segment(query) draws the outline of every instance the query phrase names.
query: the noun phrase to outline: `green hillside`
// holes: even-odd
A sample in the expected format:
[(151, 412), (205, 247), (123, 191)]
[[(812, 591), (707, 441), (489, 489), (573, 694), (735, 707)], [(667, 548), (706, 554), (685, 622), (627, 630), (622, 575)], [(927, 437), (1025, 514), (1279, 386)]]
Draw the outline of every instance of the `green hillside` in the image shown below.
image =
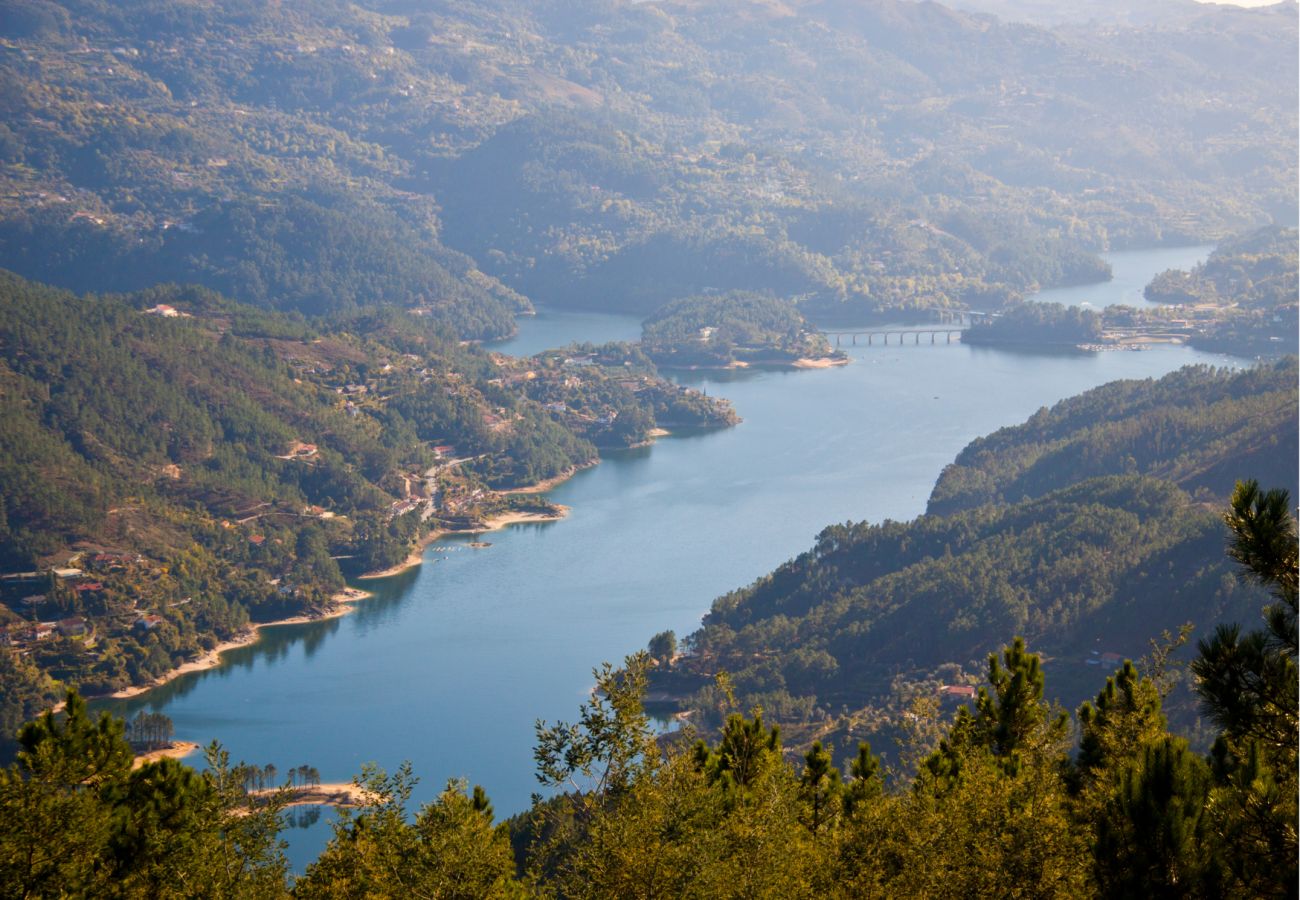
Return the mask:
[(1035, 497), (1091, 477), (1112, 474), (1142, 474), (1173, 482), (1185, 491), (1202, 496), (1225, 497), (1241, 470), (1256, 472), (1269, 483), (1295, 487), (1294, 460), (1297, 456), (1296, 366), (1293, 360), (1237, 373), (1204, 366), (1185, 368), (1158, 380), (1114, 382), (1043, 409), (1026, 422), (974, 440), (942, 472), (932, 492), (926, 512), (938, 514)]
[[(851, 523), (826, 527), (812, 548), (749, 586), (717, 599), (700, 630), (686, 640), (691, 652), (654, 677), (657, 687), (679, 697), (703, 687), (687, 704), (705, 714), (717, 697), (707, 683), (712, 672), (729, 671), (738, 692), (779, 718), (816, 731), (833, 726), (838, 710), (888, 706), (914, 690), (934, 692), (941, 683), (964, 683), (1006, 633), (1021, 634), (1047, 659), (1056, 696), (1072, 706), (1090, 694), (1102, 653), (1137, 659), (1149, 650), (1147, 641), (1190, 620), (1203, 635), (1218, 621), (1243, 619), (1262, 602), (1259, 594), (1237, 583), (1221, 553), (1223, 532), (1217, 511), (1243, 467), (1294, 487), (1297, 369), (1293, 360), (1238, 372), (1189, 367), (1157, 381), (1113, 383), (1038, 413), (1029, 422), (974, 441), (940, 477), (927, 514), (911, 522)], [(1172, 702), (1186, 716), (1186, 693), (1179, 692)]]
[[(530, 361), (498, 357), (464, 344), (433, 318), (390, 309), (314, 321), (237, 304), (205, 289), (163, 287), (123, 296), (78, 296), (0, 272), (0, 670), (6, 701), (0, 733), (7, 734), (59, 691), (50, 678), (94, 693), (142, 684), (245, 630), (249, 623), (331, 612), (346, 575), (385, 569), (405, 559), (416, 541), (433, 530), (472, 529), (494, 514), (515, 508), (550, 514), (549, 503), (502, 494), (596, 461), (598, 448), (644, 444), (660, 423), (724, 426), (737, 420), (727, 404), (661, 380), (648, 360), (628, 348), (610, 348), (610, 359), (590, 359), (576, 379), (562, 354)], [(548, 390), (567, 401), (561, 413), (545, 407)]]

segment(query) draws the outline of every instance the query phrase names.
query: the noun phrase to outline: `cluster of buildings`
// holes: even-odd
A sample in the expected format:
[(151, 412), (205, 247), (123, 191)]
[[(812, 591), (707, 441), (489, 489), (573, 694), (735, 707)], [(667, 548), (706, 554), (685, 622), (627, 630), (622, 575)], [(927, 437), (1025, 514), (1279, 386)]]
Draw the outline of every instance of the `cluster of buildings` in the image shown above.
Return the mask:
[[(69, 592), (78, 600), (77, 609), (84, 603), (101, 600), (107, 586), (103, 580), (96, 580), (84, 569), (71, 565), (42, 571), (20, 572), (0, 575), (0, 584), (8, 607), (18, 618), (0, 625), (0, 645), (23, 651), (57, 637), (80, 639), (89, 646), (94, 644), (97, 633), (96, 623), (83, 614), (41, 620), (35, 618), (42, 612), (67, 611), (67, 604), (52, 603), (50, 590)], [(144, 556), (128, 553), (98, 552), (91, 555), (80, 554), (72, 560), (103, 574), (119, 573), (146, 562)], [(115, 620), (135, 630), (148, 632), (164, 622), (163, 616), (137, 613), (135, 600), (122, 600)], [(51, 585), (51, 578), (58, 580), (43, 592), (31, 592), (39, 584)]]

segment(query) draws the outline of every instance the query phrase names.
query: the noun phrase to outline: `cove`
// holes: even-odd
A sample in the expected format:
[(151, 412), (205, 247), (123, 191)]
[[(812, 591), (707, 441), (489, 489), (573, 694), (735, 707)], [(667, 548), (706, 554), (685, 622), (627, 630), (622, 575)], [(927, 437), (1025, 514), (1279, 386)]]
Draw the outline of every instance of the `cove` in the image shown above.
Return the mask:
[[(1064, 354), (925, 344), (847, 348), (852, 364), (832, 370), (678, 373), (679, 381), (732, 399), (744, 422), (733, 429), (667, 437), (650, 447), (610, 454), (547, 495), (573, 510), (562, 522), (514, 526), (486, 537), (493, 546), (478, 551), (449, 538), (428, 549), (425, 565), (392, 579), (365, 584), (377, 594), (340, 620), (265, 629), (260, 643), (227, 654), (223, 667), (182, 678), (141, 697), (108, 706), (122, 716), (144, 707), (171, 715), (179, 740), (222, 741), (234, 759), (286, 769), (309, 762), (326, 781), (348, 781), (369, 760), (390, 771), (408, 759), (422, 780), (414, 800), (428, 801), (451, 776), (485, 786), (500, 817), (525, 809), (533, 790), (533, 724), (536, 719), (571, 719), (592, 685), (590, 669), (604, 660), (617, 661), (665, 628), (689, 634), (716, 596), (748, 583), (807, 548), (824, 525), (847, 520), (907, 519), (921, 513), (938, 473), (970, 439), (1026, 418), (1039, 408), (1113, 379), (1157, 377), (1189, 363), (1238, 364), (1229, 358), (1164, 344), (1144, 352)], [(302, 870), (328, 840), (328, 813), (308, 829), (288, 831), (295, 868)], [(563, 343), (550, 315), (520, 321), (521, 333), (505, 346), (532, 350), (530, 342)], [(626, 337), (634, 320), (602, 316), (611, 334)], [(581, 338), (600, 339), (598, 327)]]

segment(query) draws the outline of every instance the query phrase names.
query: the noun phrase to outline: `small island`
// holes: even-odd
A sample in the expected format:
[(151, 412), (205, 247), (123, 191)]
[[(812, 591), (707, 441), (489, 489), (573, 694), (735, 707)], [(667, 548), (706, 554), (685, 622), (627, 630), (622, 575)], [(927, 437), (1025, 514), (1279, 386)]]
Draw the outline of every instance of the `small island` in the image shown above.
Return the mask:
[(963, 333), (962, 342), (973, 345), (1022, 345), (1045, 347), (1079, 348), (1097, 344), (1103, 337), (1103, 317), (1095, 311), (1049, 303), (1022, 302), (1009, 308), (1000, 315), (992, 316), (973, 325)]
[(644, 322), (642, 342), (645, 352), (657, 365), (676, 368), (741, 368), (753, 365), (799, 368), (815, 368), (847, 364), (848, 356), (841, 351), (834, 351), (824, 336), (810, 329), (805, 319), (792, 304), (768, 294), (734, 291), (729, 293), (692, 296), (669, 303)]

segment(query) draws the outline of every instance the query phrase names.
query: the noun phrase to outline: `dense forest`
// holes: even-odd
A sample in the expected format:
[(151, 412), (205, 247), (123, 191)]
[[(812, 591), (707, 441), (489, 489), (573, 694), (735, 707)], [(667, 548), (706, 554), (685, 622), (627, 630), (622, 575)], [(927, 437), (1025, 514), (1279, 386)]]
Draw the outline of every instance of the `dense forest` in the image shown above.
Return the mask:
[(360, 808), (343, 812), (322, 855), (290, 884), (278, 833), (295, 787), (249, 792), (266, 770), (232, 762), (214, 743), (201, 774), (169, 759), (132, 769), (122, 721), (91, 717), (74, 693), (63, 721), (48, 715), (23, 727), (19, 758), (0, 774), (0, 888), (6, 896), (203, 897), (667, 897), (750, 898), (877, 897), (1293, 896), (1297, 877), (1297, 551), (1289, 496), (1248, 482), (1237, 487), (1224, 518), (1232, 536), (1228, 554), (1269, 600), (1263, 620), (1226, 624), (1200, 643), (1193, 661), (1199, 703), (1214, 727), (1213, 751), (1203, 756), (1169, 731), (1161, 704), (1169, 685), (1168, 659), (1093, 671), (1095, 697), (1070, 714), (1046, 700), (1053, 670), (1019, 637), (988, 655), (981, 686), (950, 722), (938, 716), (934, 699), (913, 704), (895, 763), (887, 763), (864, 741), (851, 747), (846, 772), (820, 740), (793, 754), (759, 708), (741, 712), (725, 678), (720, 678), (725, 724), (658, 738), (641, 705), (651, 660), (644, 652), (595, 671), (596, 687), (573, 723), (537, 723), (537, 780), (554, 793), (507, 822), (497, 823), (487, 794), (455, 781), (420, 810), (409, 809), (415, 779), (408, 766), (390, 774), (370, 768), (359, 775)]
[(1073, 347), (1097, 342), (1103, 335), (1103, 321), (1101, 313), (1079, 307), (1050, 303), (1022, 302), (1010, 306), (1001, 313), (976, 322), (962, 334), (962, 342), (970, 344), (1011, 344), (1015, 345)]
[(1170, 315), (1209, 319), (1207, 323), (1195, 329), (1189, 343), (1201, 349), (1238, 354), (1273, 357), (1292, 352), (1300, 322), (1300, 298), (1298, 294), (1297, 230), (1272, 227), (1233, 237), (1221, 243), (1206, 261), (1189, 272), (1170, 270), (1157, 275), (1145, 289), (1146, 299), (1171, 306)]
[(1156, 276), (1143, 292), (1146, 299), (1154, 302), (1191, 305), (1235, 306), (1250, 310), (1272, 311), (1285, 306), (1295, 306), (1297, 302), (1298, 234), (1297, 229), (1272, 227), (1262, 229), (1221, 242), (1206, 261), (1189, 272), (1169, 270)]
[(1112, 382), (1039, 411), (1027, 421), (972, 441), (941, 473), (928, 501), (927, 513), (945, 514), (993, 503), (1004, 504), (1037, 497), (1091, 477), (1120, 474), (1138, 474), (1168, 481), (1199, 498), (1224, 496), (1233, 484), (1236, 471), (1249, 470), (1274, 484), (1295, 488), (1297, 447), (1296, 366), (1294, 360), (1236, 371), (1200, 366), (1184, 368), (1157, 380)]
[(1106, 279), (1098, 250), (1210, 239), (1295, 216), (1295, 8), (1176, 7), (1118, 28), (1106, 22), (1051, 29), (899, 0), (777, 4), (737, 0), (717, 4), (479, 0), (451, 5), (398, 1), (198, 4), (139, 0), (5, 0), (0, 6), (0, 266), (77, 290), (139, 290), (160, 280), (202, 284), (245, 302), (318, 314), (386, 303), (423, 309), (471, 339), (505, 334), (529, 302), (643, 311), (708, 290), (768, 290), (819, 321), (949, 305), (995, 308), (1037, 287)]
[[(718, 598), (700, 630), (685, 639), (689, 652), (654, 673), (654, 686), (707, 719), (716, 719), (718, 694), (710, 676), (725, 669), (742, 703), (756, 703), (798, 735), (870, 735), (916, 695), (945, 696), (943, 686), (970, 684), (985, 655), (1012, 633), (1023, 635), (1049, 661), (1054, 696), (1073, 706), (1090, 694), (1098, 666), (1108, 659), (1143, 656), (1149, 641), (1192, 621), (1200, 635), (1219, 622), (1241, 619), (1260, 602), (1259, 594), (1236, 582), (1219, 552), (1223, 538), (1216, 510), (1233, 488), (1233, 473), (1246, 466), (1295, 489), (1297, 371), (1295, 359), (1241, 371), (1188, 368), (1156, 381), (1116, 382), (1041, 411), (1026, 423), (975, 441), (941, 474), (927, 514), (911, 522), (849, 523), (827, 527), (810, 550), (747, 587)], [(1188, 687), (1180, 683), (1171, 698), (1174, 710), (1191, 727)]]
[(669, 383), (634, 348), (610, 347), (607, 358), (506, 359), (464, 344), (436, 319), (389, 308), (310, 319), (239, 304), (202, 288), (160, 287), (126, 295), (78, 296), (0, 272), (0, 683), (4, 700), (0, 730), (5, 736), (60, 693), (59, 682), (94, 694), (146, 682), (259, 622), (330, 611), (347, 575), (382, 569), (404, 560), (416, 540), (430, 531), (480, 529), (486, 517), (514, 506), (549, 512), (546, 501), (503, 493), (595, 461), (598, 446), (624, 447), (646, 442), (661, 422), (701, 427), (731, 424), (737, 420), (727, 403)]

